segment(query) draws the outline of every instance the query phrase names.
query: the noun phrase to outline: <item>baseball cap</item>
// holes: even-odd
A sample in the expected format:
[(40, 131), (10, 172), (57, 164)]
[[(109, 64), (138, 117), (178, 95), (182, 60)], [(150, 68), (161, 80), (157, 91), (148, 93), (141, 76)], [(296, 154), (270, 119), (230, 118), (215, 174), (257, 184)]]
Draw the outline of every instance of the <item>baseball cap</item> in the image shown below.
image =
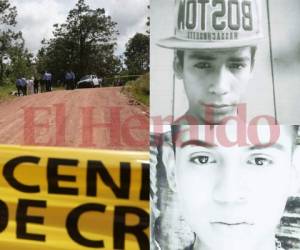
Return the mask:
[(175, 0), (175, 8), (176, 12), (175, 25), (175, 35), (161, 40), (158, 43), (159, 46), (171, 49), (192, 49), (215, 48), (224, 48), (250, 46), (256, 45), (259, 40), (263, 38), (261, 23), (261, 13), (260, 0)]

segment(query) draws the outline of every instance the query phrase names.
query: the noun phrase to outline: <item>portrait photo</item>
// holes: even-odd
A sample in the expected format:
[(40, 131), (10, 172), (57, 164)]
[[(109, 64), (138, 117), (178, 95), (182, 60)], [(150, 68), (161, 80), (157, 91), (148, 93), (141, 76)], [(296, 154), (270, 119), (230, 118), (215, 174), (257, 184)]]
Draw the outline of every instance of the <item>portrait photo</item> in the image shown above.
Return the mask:
[(300, 228), (299, 224), (300, 210), (300, 186), (299, 175), (300, 171), (299, 138), (298, 126), (277, 125), (265, 126), (255, 126), (247, 125), (243, 128), (229, 125), (205, 125), (200, 126), (192, 125), (174, 125), (163, 129), (163, 133), (152, 133), (150, 140), (151, 200), (151, 249), (194, 250), (236, 250), (241, 249), (254, 250), (289, 250), (300, 249)]
[(151, 35), (150, 44), (151, 80), (151, 103), (150, 112), (152, 124), (192, 124), (196, 125), (215, 124), (224, 124), (224, 118), (234, 116), (241, 116), (247, 123), (260, 116), (272, 117), (277, 124), (298, 124), (300, 120), (297, 110), (297, 97), (300, 90), (298, 84), (299, 58), (298, 54), (300, 38), (296, 23), (300, 16), (299, 1), (293, 0), (283, 4), (278, 0), (247, 1), (243, 0), (209, 0), (205, 1), (189, 0), (168, 0), (164, 1), (155, 0), (151, 2)]

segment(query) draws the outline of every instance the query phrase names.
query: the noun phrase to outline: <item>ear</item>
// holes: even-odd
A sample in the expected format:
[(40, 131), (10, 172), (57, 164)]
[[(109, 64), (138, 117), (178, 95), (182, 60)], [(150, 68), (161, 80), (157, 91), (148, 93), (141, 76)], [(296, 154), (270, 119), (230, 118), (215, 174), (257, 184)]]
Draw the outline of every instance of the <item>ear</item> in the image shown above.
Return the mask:
[(164, 143), (162, 147), (162, 159), (166, 172), (168, 184), (169, 188), (174, 192), (176, 192), (176, 186), (175, 167), (175, 155), (172, 144), (168, 143)]
[(181, 64), (179, 59), (176, 53), (177, 52), (175, 52), (173, 64), (173, 67), (176, 77), (181, 80), (183, 79), (183, 65)]
[(251, 59), (254, 61), (252, 63), (251, 61), (250, 70), (250, 75), (249, 80), (253, 79), (254, 73), (255, 62), (255, 58)]
[(250, 72), (250, 79), (253, 79), (254, 73), (254, 65), (255, 64), (251, 65)]
[(300, 145), (296, 145), (294, 150), (293, 157), (292, 162), (293, 160), (293, 174), (291, 186), (291, 192), (292, 194), (299, 193), (300, 191)]

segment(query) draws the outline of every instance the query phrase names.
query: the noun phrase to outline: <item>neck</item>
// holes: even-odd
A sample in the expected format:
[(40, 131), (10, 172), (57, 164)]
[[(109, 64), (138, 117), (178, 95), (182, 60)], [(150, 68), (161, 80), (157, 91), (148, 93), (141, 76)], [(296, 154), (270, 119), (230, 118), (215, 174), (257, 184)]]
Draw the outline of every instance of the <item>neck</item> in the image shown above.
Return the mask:
[[(269, 237), (268, 239), (264, 239), (263, 242), (260, 242), (258, 243), (254, 246), (243, 246), (242, 250), (276, 250), (275, 239), (274, 237)], [(201, 243), (198, 237), (197, 238), (193, 247), (193, 250), (220, 250), (220, 248), (219, 247), (215, 248), (207, 246), (207, 245)], [(233, 244), (232, 246), (228, 246), (228, 248), (222, 248), (222, 250), (238, 250), (242, 249), (240, 247), (234, 248)]]

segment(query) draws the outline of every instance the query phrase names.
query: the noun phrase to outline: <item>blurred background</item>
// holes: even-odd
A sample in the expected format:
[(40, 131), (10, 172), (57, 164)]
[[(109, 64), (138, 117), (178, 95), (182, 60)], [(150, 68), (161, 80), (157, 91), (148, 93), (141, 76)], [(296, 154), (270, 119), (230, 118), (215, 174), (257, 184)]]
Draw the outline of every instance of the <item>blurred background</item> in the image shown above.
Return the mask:
[(274, 78), (276, 98), (276, 105), (279, 122), (285, 124), (300, 124), (300, 106), (298, 102), (300, 91), (300, 42), (300, 30), (298, 26), (298, 20), (300, 20), (300, 0), (294, 0), (285, 1), (275, 0), (269, 0), (270, 12), (271, 36), (274, 70)]

